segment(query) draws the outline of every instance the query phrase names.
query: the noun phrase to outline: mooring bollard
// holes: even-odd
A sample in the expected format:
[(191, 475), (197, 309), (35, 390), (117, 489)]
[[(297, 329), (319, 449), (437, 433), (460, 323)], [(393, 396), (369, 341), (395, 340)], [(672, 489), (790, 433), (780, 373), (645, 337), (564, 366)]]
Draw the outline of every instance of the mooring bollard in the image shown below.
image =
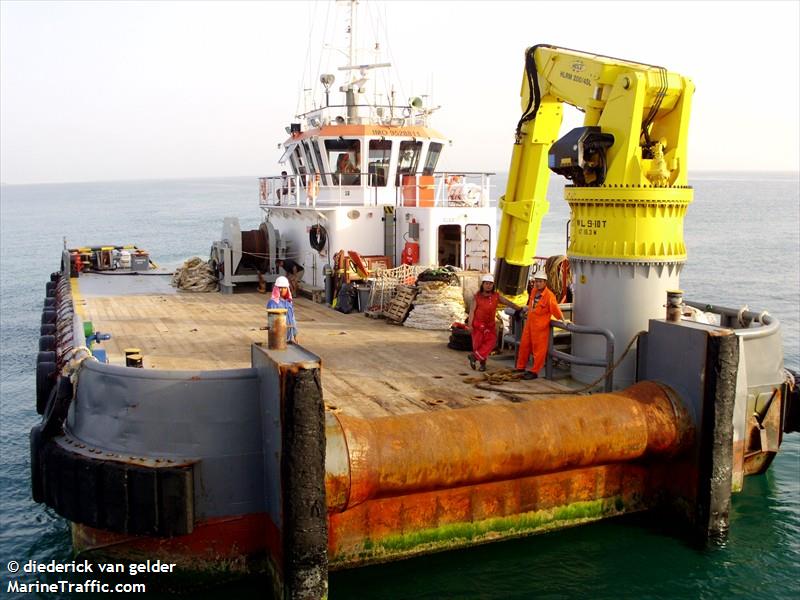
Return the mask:
[(683, 298), (682, 299), (683, 291), (681, 290), (667, 290), (666, 316), (666, 320), (670, 322), (680, 322), (682, 314)]
[(286, 317), (287, 309), (282, 309), (267, 309), (268, 348), (274, 350), (284, 350), (287, 346), (287, 328)]

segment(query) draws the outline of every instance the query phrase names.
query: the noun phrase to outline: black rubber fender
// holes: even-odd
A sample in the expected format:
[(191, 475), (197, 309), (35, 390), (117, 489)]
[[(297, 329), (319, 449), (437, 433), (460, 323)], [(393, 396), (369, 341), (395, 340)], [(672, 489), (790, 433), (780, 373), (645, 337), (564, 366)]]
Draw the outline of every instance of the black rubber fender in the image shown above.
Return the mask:
[(38, 414), (44, 413), (51, 390), (55, 387), (55, 376), (57, 367), (55, 361), (38, 361), (36, 368), (36, 409)]
[(39, 351), (37, 354), (37, 364), (41, 362), (56, 362), (56, 355), (55, 351)]
[(52, 272), (50, 275), (50, 281), (53, 282), (57, 282), (59, 279), (61, 275), (61, 273), (59, 272)]
[(46, 297), (43, 304), (43, 308), (47, 309), (50, 308), (55, 309), (56, 299), (53, 297)]
[(46, 407), (43, 414), (41, 435), (44, 441), (46, 441), (62, 432), (62, 427), (72, 400), (73, 392), (73, 386), (68, 377), (59, 377), (58, 381), (51, 391), (48, 398)]
[(46, 284), (46, 297), (55, 297), (56, 293), (56, 289), (57, 283), (53, 281), (48, 281)]
[(39, 351), (54, 351), (56, 347), (56, 339), (55, 335), (42, 335), (39, 339)]
[(57, 329), (55, 324), (42, 324), (40, 327), (40, 335), (53, 335), (56, 333)]
[(44, 488), (42, 468), (42, 458), (41, 454), (44, 441), (42, 434), (42, 424), (37, 424), (31, 428), (29, 437), (30, 441), (31, 477), (31, 487), (32, 497), (35, 502), (40, 503), (44, 502)]
[(47, 308), (42, 311), (41, 324), (55, 324), (57, 319), (57, 310)]

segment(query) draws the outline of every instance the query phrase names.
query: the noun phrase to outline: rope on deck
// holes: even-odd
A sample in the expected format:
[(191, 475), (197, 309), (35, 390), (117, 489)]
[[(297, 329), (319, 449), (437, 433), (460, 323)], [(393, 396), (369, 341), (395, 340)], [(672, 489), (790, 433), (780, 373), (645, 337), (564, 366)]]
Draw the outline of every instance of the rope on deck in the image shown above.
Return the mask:
[(618, 360), (594, 381), (580, 388), (563, 391), (542, 391), (519, 389), (511, 389), (497, 386), (510, 381), (518, 381), (524, 373), (505, 368), (485, 372), (482, 377), (471, 377), (464, 379), (464, 383), (474, 383), (478, 389), (509, 394), (540, 395), (573, 395), (589, 391), (601, 382), (619, 366), (633, 347), (639, 337), (647, 333), (646, 331), (641, 331), (635, 334)]
[(200, 292), (213, 292), (219, 290), (218, 281), (215, 269), (208, 263), (200, 258), (195, 256), (185, 261), (182, 266), (175, 270), (171, 281), (171, 285), (183, 291)]

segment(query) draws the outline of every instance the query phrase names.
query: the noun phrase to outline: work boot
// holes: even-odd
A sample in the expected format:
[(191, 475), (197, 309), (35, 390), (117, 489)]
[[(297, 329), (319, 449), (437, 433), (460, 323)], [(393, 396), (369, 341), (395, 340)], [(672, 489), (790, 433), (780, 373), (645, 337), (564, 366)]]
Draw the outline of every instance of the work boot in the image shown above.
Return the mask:
[(478, 370), (481, 372), (485, 372), (486, 370), (486, 365), (485, 361), (481, 361), (480, 364), (480, 366)]
[(535, 373), (531, 371), (527, 371), (523, 374), (522, 379), (526, 380), (530, 380), (537, 379), (538, 375)]
[(476, 370), (476, 360), (473, 354), (471, 353), (469, 354), (468, 355), (468, 359), (472, 370)]

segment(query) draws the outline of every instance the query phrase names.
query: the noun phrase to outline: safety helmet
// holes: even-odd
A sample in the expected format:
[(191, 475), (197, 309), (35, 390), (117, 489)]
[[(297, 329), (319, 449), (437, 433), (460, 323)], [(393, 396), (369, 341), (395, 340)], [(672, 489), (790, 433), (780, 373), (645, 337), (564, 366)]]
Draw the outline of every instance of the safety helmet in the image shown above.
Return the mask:
[(545, 273), (543, 268), (541, 268), (535, 273), (533, 278), (536, 279), (547, 280), (547, 274)]
[(276, 287), (286, 288), (290, 287), (289, 284), (288, 278), (284, 276), (280, 276), (276, 279), (275, 284)]
[(483, 274), (481, 278), (481, 283), (485, 282), (489, 282), (494, 283), (494, 278), (492, 274)]

